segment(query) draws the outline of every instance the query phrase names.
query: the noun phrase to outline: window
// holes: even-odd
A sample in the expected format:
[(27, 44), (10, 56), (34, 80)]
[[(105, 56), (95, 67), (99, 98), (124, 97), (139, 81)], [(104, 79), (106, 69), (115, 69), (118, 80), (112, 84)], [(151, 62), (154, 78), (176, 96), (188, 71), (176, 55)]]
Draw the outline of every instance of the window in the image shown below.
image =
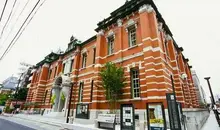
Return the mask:
[(165, 39), (165, 52), (167, 56), (168, 58), (169, 56), (169, 51), (168, 47), (168, 43)]
[(54, 79), (56, 77), (57, 67), (55, 67), (54, 75)]
[(129, 33), (128, 31), (129, 37), (129, 47), (131, 47), (135, 45), (136, 45), (136, 27), (134, 26), (132, 26), (128, 28)]
[(94, 48), (93, 51), (93, 64), (95, 64), (96, 51), (96, 48)]
[(73, 69), (73, 65), (74, 61), (72, 58), (70, 65), (69, 73), (70, 71), (71, 73)]
[(94, 80), (92, 80), (91, 85), (91, 91), (90, 98), (90, 102), (92, 102), (93, 92), (93, 88)]
[(82, 68), (85, 68), (86, 67), (87, 55), (86, 53), (83, 53), (82, 62)]
[(67, 74), (71, 72), (72, 72), (73, 67), (74, 59), (69, 59), (64, 63), (63, 64), (63, 74)]
[(82, 82), (81, 81), (79, 88), (78, 101), (78, 102), (82, 102), (83, 100), (83, 87), (84, 83)]
[(110, 36), (109, 38), (108, 36), (108, 55), (112, 54), (114, 51), (114, 36)]
[(140, 86), (139, 79), (140, 81), (139, 76), (139, 70), (136, 68), (132, 68), (131, 71), (131, 86), (132, 94), (132, 98), (136, 98), (140, 97)]
[(48, 90), (46, 90), (44, 98), (44, 104), (46, 102), (46, 98), (47, 96)]
[(52, 69), (49, 70), (48, 79), (52, 78), (51, 77), (52, 71)]
[(62, 71), (64, 74), (65, 68), (65, 62), (63, 65)]

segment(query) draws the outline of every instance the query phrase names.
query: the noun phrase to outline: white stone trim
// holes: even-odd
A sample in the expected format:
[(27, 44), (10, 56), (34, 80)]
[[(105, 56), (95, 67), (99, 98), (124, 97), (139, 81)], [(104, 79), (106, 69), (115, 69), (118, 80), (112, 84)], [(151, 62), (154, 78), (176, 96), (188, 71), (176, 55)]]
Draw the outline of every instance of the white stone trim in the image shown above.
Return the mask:
[(154, 12), (154, 10), (152, 6), (148, 4), (146, 6), (146, 4), (142, 6), (139, 8), (139, 13), (148, 12), (149, 13)]
[(100, 30), (97, 34), (99, 36), (103, 36), (104, 34), (104, 30)]
[(154, 47), (150, 46), (147, 46), (149, 47), (145, 47), (143, 50), (144, 52), (151, 51), (156, 52), (157, 51), (161, 51), (159, 52), (163, 53), (162, 49), (159, 47), (152, 48)]
[(166, 34), (165, 38), (167, 41), (172, 40), (172, 37), (168, 34)]
[(44, 67), (49, 68), (50, 65), (48, 63), (44, 63), (43, 66)]
[(143, 38), (142, 41), (143, 42), (150, 40), (153, 41), (161, 41), (159, 40), (161, 39), (157, 38), (145, 37), (147, 38)]
[(158, 91), (156, 92), (166, 91), (170, 91), (167, 89), (158, 89), (154, 88), (156, 89), (148, 89), (144, 91), (141, 91), (141, 93), (153, 92)]
[(123, 21), (120, 19), (118, 19), (117, 22), (118, 27), (122, 27), (123, 25)]
[[(128, 48), (127, 48), (123, 50), (120, 50), (117, 52), (111, 54), (114, 55), (121, 53), (119, 52), (124, 52), (130, 49), (131, 48), (132, 48), (134, 47), (130, 47)], [(103, 57), (97, 56), (96, 59), (104, 59), (108, 57), (108, 55)], [(136, 45), (139, 46), (143, 45), (143, 43), (139, 43), (139, 44)]]
[(162, 22), (158, 22), (158, 30), (162, 32), (163, 30), (163, 23)]

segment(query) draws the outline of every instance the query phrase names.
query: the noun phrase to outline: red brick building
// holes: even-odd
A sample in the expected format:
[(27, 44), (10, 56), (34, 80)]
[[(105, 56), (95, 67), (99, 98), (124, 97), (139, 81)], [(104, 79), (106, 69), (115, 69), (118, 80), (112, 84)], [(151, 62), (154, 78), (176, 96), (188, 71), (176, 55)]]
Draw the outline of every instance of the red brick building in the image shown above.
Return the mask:
[[(173, 93), (171, 78), (171, 74), (174, 79), (175, 91), (178, 102), (181, 102), (184, 108), (198, 107), (198, 103), (193, 82), (188, 59), (183, 56), (183, 48), (179, 47), (173, 38), (172, 34), (161, 15), (158, 11), (154, 3), (150, 0), (132, 0), (127, 2), (122, 6), (111, 13), (109, 17), (98, 23), (96, 30), (97, 34), (86, 41), (78, 44), (72, 37), (65, 53), (57, 54), (51, 53), (38, 63), (32, 79), (28, 94), (27, 102), (34, 102), (41, 103), (40, 108), (46, 108), (48, 114), (50, 110), (58, 112), (64, 112), (67, 107), (68, 95), (69, 89), (63, 90), (62, 86), (71, 82), (75, 82), (72, 97), (72, 109), (76, 109), (77, 104), (88, 104), (88, 110), (91, 112), (89, 117), (91, 120), (95, 119), (100, 111), (106, 111), (108, 108), (105, 98), (103, 88), (96, 85), (100, 82), (100, 78), (99, 73), (104, 64), (110, 61), (120, 66), (124, 67), (128, 85), (123, 90), (123, 98), (119, 101), (121, 105), (129, 103), (134, 105), (136, 114), (139, 114), (141, 120), (144, 116), (147, 102), (162, 102), (167, 109), (166, 93)], [(51, 99), (55, 100), (52, 104)], [(67, 84), (67, 88), (71, 88)], [(55, 91), (51, 91), (53, 87)]]

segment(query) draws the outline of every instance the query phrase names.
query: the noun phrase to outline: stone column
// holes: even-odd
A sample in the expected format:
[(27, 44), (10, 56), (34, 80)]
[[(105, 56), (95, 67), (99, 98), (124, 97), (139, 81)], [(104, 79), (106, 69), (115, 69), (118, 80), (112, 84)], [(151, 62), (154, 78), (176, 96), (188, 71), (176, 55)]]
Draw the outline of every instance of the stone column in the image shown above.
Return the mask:
[(58, 108), (59, 101), (60, 97), (60, 87), (56, 86), (54, 86), (52, 92), (52, 98), (55, 94), (56, 96), (52, 110), (53, 112), (57, 112)]

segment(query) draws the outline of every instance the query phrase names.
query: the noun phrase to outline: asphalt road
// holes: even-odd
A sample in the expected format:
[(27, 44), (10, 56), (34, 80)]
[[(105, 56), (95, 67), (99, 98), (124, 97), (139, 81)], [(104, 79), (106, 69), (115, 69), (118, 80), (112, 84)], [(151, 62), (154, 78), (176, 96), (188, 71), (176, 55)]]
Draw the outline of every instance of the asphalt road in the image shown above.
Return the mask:
[(36, 130), (31, 128), (12, 122), (2, 119), (0, 119), (0, 130)]

